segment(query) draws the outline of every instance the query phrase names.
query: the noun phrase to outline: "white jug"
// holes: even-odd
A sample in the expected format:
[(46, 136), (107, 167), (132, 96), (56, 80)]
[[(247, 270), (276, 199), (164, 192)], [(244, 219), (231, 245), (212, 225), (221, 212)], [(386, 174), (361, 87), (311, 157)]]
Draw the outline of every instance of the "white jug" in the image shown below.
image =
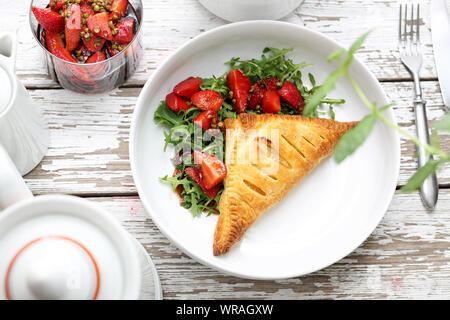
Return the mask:
[(30, 171), (38, 165), (46, 153), (49, 142), (49, 131), (38, 107), (34, 103), (23, 85), (20, 83), (15, 74), (16, 44), (16, 38), (14, 33), (7, 33), (5, 34), (0, 34), (0, 143), (6, 150), (21, 174), (24, 175)]

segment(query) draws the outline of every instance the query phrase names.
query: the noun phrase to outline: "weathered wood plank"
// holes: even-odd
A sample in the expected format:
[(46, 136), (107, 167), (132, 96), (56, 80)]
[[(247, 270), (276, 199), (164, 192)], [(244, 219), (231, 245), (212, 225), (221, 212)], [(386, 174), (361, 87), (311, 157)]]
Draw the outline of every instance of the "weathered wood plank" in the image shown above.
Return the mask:
[[(48, 154), (40, 166), (26, 177), (27, 183), (36, 194), (59, 192), (75, 194), (132, 194), (136, 192), (130, 170), (128, 151), (128, 139), (131, 117), (140, 88), (122, 88), (105, 95), (84, 96), (57, 89), (43, 90), (30, 90), (32, 97), (42, 106), (49, 121), (51, 129), (51, 144)], [(411, 105), (412, 97), (412, 84), (408, 82), (382, 83), (391, 101), (396, 101), (395, 114), (400, 124), (414, 132), (414, 113)], [(437, 82), (427, 80), (424, 84), (424, 96), (428, 103), (428, 114), (431, 121), (443, 115), (442, 101)], [(401, 172), (398, 184), (402, 185), (415, 170), (416, 162), (414, 157), (415, 149), (411, 142), (402, 142)], [(440, 185), (450, 185), (450, 171), (448, 166), (438, 174)], [(442, 144), (450, 151), (450, 137), (443, 137)]]
[[(358, 36), (368, 29), (375, 28), (374, 32), (358, 54), (358, 56), (378, 78), (383, 80), (396, 79), (410, 79), (410, 76), (395, 56), (397, 45), (397, 25), (398, 3), (394, 0), (375, 1), (363, 0), (350, 0), (343, 2), (339, 0), (306, 0), (295, 12), (284, 19), (292, 23), (303, 24), (310, 28), (324, 33), (345, 46), (349, 46)], [(128, 81), (127, 85), (142, 85), (159, 64), (173, 51), (188, 40), (203, 32), (225, 24), (226, 22), (210, 13), (196, 0), (144, 0), (144, 29), (144, 44), (145, 52), (144, 57), (135, 75)], [(10, 31), (18, 28), (19, 44), (17, 63), (17, 72), (23, 83), (30, 87), (57, 87), (47, 75), (40, 48), (32, 36), (28, 21), (28, 1), (11, 1), (3, 5), (3, 11), (8, 13), (2, 19), (2, 31)], [(421, 38), (423, 42), (424, 63), (422, 74), (423, 78), (436, 78), (429, 27), (429, 11), (425, 2), (422, 9), (423, 22), (427, 24), (422, 29)]]
[(126, 229), (142, 243), (151, 255), (160, 275), (165, 299), (218, 299), (241, 298), (270, 299), (391, 298), (414, 299), (427, 298), (450, 298), (450, 214), (450, 190), (441, 190), (439, 204), (433, 213), (426, 212), (417, 193), (411, 194), (396, 193), (388, 211), (380, 224), (367, 241), (348, 257), (325, 269), (306, 276), (280, 281), (257, 281), (240, 279), (222, 274), (198, 263), (182, 253), (163, 236), (146, 213), (138, 197), (92, 198), (119, 219)]

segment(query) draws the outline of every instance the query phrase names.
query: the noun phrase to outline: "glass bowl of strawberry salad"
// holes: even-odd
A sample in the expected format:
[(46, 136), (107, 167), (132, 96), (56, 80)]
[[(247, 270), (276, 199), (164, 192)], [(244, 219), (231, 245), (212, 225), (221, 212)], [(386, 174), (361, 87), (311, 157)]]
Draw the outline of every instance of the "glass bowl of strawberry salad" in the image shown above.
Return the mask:
[(109, 91), (121, 85), (133, 74), (137, 67), (143, 52), (141, 25), (143, 17), (143, 9), (141, 0), (32, 0), (29, 17), (31, 29), (34, 36), (43, 50), (46, 64), (49, 75), (64, 88), (81, 93), (97, 93)]

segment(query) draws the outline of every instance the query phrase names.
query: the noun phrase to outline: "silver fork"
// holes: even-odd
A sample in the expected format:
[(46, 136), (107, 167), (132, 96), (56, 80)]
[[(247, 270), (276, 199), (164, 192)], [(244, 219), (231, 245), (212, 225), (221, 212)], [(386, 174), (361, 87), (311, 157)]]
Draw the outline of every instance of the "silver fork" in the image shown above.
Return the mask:
[[(422, 92), (420, 82), (419, 74), (422, 64), (423, 59), (420, 50), (420, 7), (418, 3), (416, 5), (412, 4), (400, 4), (399, 23), (399, 44), (398, 48), (401, 62), (404, 64), (413, 77), (415, 95), (414, 102), (417, 135), (420, 141), (424, 143), (429, 143), (429, 133), (425, 106), (426, 102), (422, 97)], [(427, 209), (434, 209), (438, 198), (438, 186), (436, 176), (434, 173), (425, 180), (420, 189), (420, 195), (423, 203)], [(425, 165), (431, 157), (423, 147), (418, 147), (418, 162), (419, 168)]]

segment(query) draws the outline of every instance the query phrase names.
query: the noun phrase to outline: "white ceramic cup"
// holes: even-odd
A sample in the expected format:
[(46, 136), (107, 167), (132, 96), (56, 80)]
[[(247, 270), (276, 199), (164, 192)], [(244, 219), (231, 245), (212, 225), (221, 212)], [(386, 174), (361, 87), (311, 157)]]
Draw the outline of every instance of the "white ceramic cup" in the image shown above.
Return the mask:
[(286, 16), (299, 6), (302, 0), (199, 0), (202, 5), (214, 14), (226, 20), (233, 22), (251, 20), (277, 20)]
[(141, 287), (141, 272), (139, 258), (132, 239), (115, 218), (89, 201), (71, 196), (56, 195), (33, 197), (5, 150), (0, 145), (0, 211), (0, 232), (0, 299), (138, 299)]
[(15, 74), (16, 44), (16, 36), (12, 33), (0, 34), (0, 144), (4, 146), (20, 173), (24, 175), (30, 171), (38, 165), (46, 153), (49, 141), (49, 134), (47, 126), (41, 114), (39, 109), (33, 102), (27, 91), (17, 78)]

